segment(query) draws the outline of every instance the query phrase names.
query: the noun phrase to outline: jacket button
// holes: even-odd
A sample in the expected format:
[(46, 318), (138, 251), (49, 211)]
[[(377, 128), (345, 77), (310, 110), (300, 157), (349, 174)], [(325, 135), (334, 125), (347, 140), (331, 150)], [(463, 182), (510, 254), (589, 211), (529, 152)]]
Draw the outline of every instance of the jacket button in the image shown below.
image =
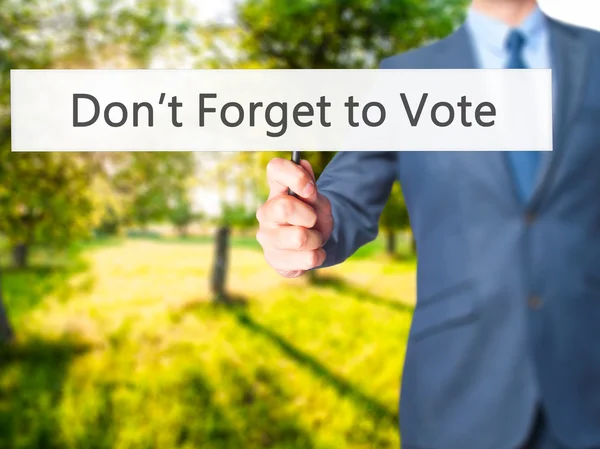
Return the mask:
[(530, 225), (534, 223), (537, 217), (536, 217), (535, 213), (531, 212), (529, 212), (525, 215), (525, 219), (526, 223)]
[(543, 305), (543, 303), (542, 299), (538, 296), (531, 296), (528, 301), (528, 304), (531, 309), (536, 310), (540, 309)]

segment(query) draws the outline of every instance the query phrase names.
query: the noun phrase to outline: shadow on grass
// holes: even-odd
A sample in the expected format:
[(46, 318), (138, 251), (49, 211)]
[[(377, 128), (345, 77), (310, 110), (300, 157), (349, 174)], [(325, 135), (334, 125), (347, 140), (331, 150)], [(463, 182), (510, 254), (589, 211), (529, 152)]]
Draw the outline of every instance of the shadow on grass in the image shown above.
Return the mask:
[(55, 341), (33, 340), (0, 347), (0, 449), (29, 448), (55, 449), (63, 447), (59, 437), (58, 425), (56, 412), (61, 398), (63, 385), (70, 365), (73, 360), (91, 349), (88, 345), (65, 340)]
[[(299, 425), (297, 416), (290, 412), (289, 404), (293, 399), (282, 390), (274, 375), (262, 367), (253, 372), (252, 377), (241, 373), (238, 367), (224, 362), (221, 367), (218, 384), (225, 394), (216, 391), (204, 374), (195, 370), (185, 380), (181, 388), (180, 398), (185, 407), (185, 414), (190, 416), (182, 425), (178, 438), (178, 446), (226, 448), (226, 449), (283, 447), (293, 449), (310, 449), (314, 447), (311, 435)], [(217, 396), (221, 397), (220, 404), (216, 400)]]
[(177, 447), (204, 447), (227, 448), (245, 448), (244, 439), (225, 411), (215, 400), (217, 393), (203, 373), (195, 371), (186, 376), (178, 392), (178, 399), (183, 407), (183, 414), (187, 419), (182, 420), (176, 439)]
[[(0, 449), (63, 449), (69, 447), (80, 447), (88, 449), (112, 449), (119, 442), (120, 432), (132, 430), (129, 417), (121, 416), (122, 411), (118, 407), (118, 394), (125, 389), (131, 394), (146, 395), (145, 384), (110, 380), (110, 375), (106, 378), (92, 378), (85, 392), (78, 393), (82, 402), (75, 429), (64, 428), (71, 424), (62, 413), (62, 399), (68, 394), (64, 391), (70, 367), (76, 358), (95, 348), (91, 346), (67, 341), (52, 342), (40, 340), (0, 348)], [(245, 439), (215, 399), (218, 394), (202, 373), (194, 370), (172, 389), (163, 392), (169, 403), (178, 408), (182, 412), (181, 420), (167, 430), (176, 432), (173, 437), (173, 448), (202, 447), (229, 449), (248, 447)], [(144, 427), (144, 433), (138, 433), (140, 447), (159, 447), (160, 422), (156, 422), (157, 428)], [(131, 413), (144, 414), (144, 409), (132, 409)]]
[(350, 296), (358, 300), (385, 307), (404, 313), (413, 313), (414, 307), (408, 304), (399, 301), (395, 301), (380, 295), (375, 294), (364, 288), (352, 284), (339, 277), (328, 275), (320, 275), (311, 280), (311, 284), (318, 287), (322, 287), (331, 288), (341, 294)]
[[(240, 371), (240, 367), (228, 362), (222, 362), (216, 376), (209, 377), (200, 366), (196, 366), (182, 376), (179, 382), (163, 392), (178, 409), (178, 419), (175, 424), (177, 428), (174, 434), (172, 447), (229, 449), (250, 448), (269, 448), (310, 449), (314, 447), (311, 435), (299, 425), (298, 416), (291, 412), (289, 406), (293, 399), (282, 390), (273, 375), (260, 367), (247, 374)], [(147, 447), (155, 447), (152, 443), (155, 437), (150, 436)]]
[(238, 309), (239, 308), (244, 308), (248, 306), (249, 302), (248, 298), (242, 295), (235, 293), (227, 293), (222, 295), (213, 297), (212, 304), (217, 307), (222, 307)]
[[(231, 314), (242, 327), (268, 340), (291, 359), (330, 385), (339, 395), (347, 398), (362, 408), (373, 421), (395, 426), (397, 425), (398, 415), (376, 399), (369, 396), (343, 377), (336, 374), (312, 356), (298, 348), (276, 332), (255, 320), (249, 314), (247, 310), (248, 300), (242, 297), (236, 297), (236, 301), (229, 303), (204, 303), (203, 305), (218, 310), (222, 310)], [(186, 309), (186, 313), (198, 308), (200, 304), (196, 303), (194, 307)]]
[(407, 253), (397, 253), (392, 255), (386, 254), (385, 257), (390, 261), (395, 263), (408, 264), (416, 264), (417, 260), (417, 255), (412, 252)]
[[(0, 286), (3, 290), (3, 296), (8, 314), (11, 320), (18, 320), (22, 315), (38, 306), (42, 302), (51, 295), (61, 301), (66, 302), (78, 293), (89, 292), (94, 288), (96, 280), (89, 270), (88, 263), (78, 255), (67, 261), (52, 263), (48, 262), (35, 264), (25, 268), (8, 267), (2, 268)], [(79, 277), (77, 284), (71, 281), (75, 276)]]
[(258, 367), (253, 373), (251, 377), (244, 375), (234, 366), (225, 365), (222, 370), (224, 374), (223, 376), (230, 384), (230, 388), (236, 392), (234, 398), (236, 409), (243, 410), (243, 433), (246, 438), (246, 447), (269, 447), (273, 446), (308, 449), (314, 448), (315, 444), (309, 431), (300, 425), (298, 417), (291, 411), (289, 405), (295, 400), (282, 387), (280, 381), (275, 373), (263, 367)]
[(316, 376), (322, 379), (326, 382), (341, 396), (346, 397), (362, 408), (376, 422), (382, 421), (386, 424), (396, 425), (398, 417), (397, 413), (393, 412), (377, 400), (369, 396), (347, 380), (331, 371), (331, 370), (309, 354), (303, 351), (292, 344), (283, 337), (271, 329), (259, 323), (241, 309), (232, 309), (237, 320), (241, 326), (267, 339), (293, 360), (310, 371)]

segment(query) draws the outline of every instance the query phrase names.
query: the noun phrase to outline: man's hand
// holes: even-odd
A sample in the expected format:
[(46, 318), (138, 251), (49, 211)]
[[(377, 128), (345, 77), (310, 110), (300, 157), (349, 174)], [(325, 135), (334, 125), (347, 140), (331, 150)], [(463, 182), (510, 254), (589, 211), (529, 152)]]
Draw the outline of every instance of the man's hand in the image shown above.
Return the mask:
[[(267, 167), (267, 174), (270, 190), (269, 199), (257, 210), (257, 218), (260, 225), (257, 238), (263, 249), (266, 261), (281, 275), (290, 278), (298, 277), (310, 269), (321, 266), (325, 260), (325, 251), (321, 248), (331, 235), (333, 228), (333, 220), (330, 201), (317, 191), (314, 173), (308, 161), (302, 160), (300, 166), (287, 159), (272, 159)], [(288, 195), (288, 188), (292, 190), (299, 198)]]

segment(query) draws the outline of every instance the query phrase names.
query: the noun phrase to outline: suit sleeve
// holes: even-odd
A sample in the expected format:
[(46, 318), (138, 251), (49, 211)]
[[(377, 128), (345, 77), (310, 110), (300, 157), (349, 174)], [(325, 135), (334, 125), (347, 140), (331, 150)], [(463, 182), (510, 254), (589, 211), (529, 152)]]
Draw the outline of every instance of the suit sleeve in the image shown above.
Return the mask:
[(390, 194), (397, 172), (397, 152), (339, 152), (328, 165), (317, 182), (318, 190), (331, 201), (334, 224), (333, 233), (324, 246), (327, 256), (323, 267), (333, 266), (344, 261), (363, 245), (375, 239), (378, 233), (380, 216)]

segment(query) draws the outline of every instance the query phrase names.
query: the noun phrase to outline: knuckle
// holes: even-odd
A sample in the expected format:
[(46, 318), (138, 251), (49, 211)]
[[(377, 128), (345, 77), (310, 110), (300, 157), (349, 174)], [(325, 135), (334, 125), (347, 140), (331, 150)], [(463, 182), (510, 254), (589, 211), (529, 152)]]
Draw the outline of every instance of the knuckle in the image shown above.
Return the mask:
[(264, 209), (265, 205), (264, 204), (257, 208), (257, 210), (255, 216), (257, 220), (259, 223), (263, 220), (264, 214)]
[(259, 229), (256, 234), (256, 239), (260, 245), (264, 248), (265, 248), (267, 241), (265, 233), (266, 232), (261, 229)]
[(304, 247), (307, 242), (308, 238), (308, 234), (304, 229), (300, 228), (294, 228), (291, 232), (290, 238), (290, 242), (291, 246), (295, 249), (300, 249)]
[(299, 167), (297, 167), (294, 171), (293, 175), (292, 175), (294, 183), (299, 186), (300, 186), (305, 184), (309, 182), (308, 175), (304, 170)]
[(308, 253), (307, 260), (307, 269), (315, 268), (318, 264), (318, 260), (319, 256), (317, 251), (311, 251)]
[(309, 227), (311, 228), (315, 226), (318, 220), (318, 217), (316, 212), (312, 209), (311, 210), (309, 221)]
[(318, 231), (314, 231), (315, 240), (315, 244), (317, 248), (317, 249), (322, 247), (323, 245), (323, 237), (322, 233)]
[(267, 164), (266, 168), (267, 174), (269, 178), (273, 176), (273, 174), (277, 172), (281, 168), (283, 159), (279, 158), (275, 158), (271, 160)]
[(264, 254), (264, 258), (268, 265), (272, 268), (276, 270), (280, 268), (276, 265), (276, 261), (274, 255), (269, 251), (265, 251)]
[(291, 200), (291, 197), (287, 196), (280, 196), (274, 203), (274, 207), (276, 207), (278, 214), (282, 219), (287, 220), (294, 212), (294, 206)]

